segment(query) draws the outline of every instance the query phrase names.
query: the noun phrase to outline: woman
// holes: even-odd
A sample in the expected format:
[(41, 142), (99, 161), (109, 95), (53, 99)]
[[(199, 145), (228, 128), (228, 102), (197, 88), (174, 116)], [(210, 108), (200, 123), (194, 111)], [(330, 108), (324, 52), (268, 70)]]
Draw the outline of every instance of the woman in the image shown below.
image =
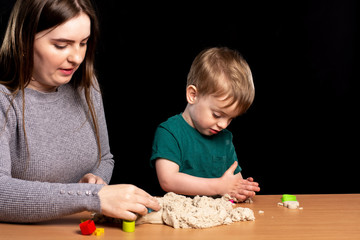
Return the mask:
[(144, 191), (132, 185), (109, 185), (114, 163), (109, 147), (107, 130), (101, 94), (96, 79), (94, 68), (95, 47), (98, 31), (98, 22), (90, 0), (18, 0), (14, 5), (0, 51), (0, 221), (15, 222), (36, 222), (52, 219), (86, 210), (98, 212), (111, 217), (134, 220), (137, 214), (146, 215), (148, 207), (155, 210), (160, 209), (157, 200)]

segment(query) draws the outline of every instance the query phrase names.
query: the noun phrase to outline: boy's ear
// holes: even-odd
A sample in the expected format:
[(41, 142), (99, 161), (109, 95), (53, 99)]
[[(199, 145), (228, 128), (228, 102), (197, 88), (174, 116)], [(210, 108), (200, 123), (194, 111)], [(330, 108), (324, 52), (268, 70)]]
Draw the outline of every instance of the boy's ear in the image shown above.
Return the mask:
[(186, 89), (186, 94), (187, 102), (190, 104), (196, 103), (195, 102), (197, 98), (198, 94), (197, 88), (193, 85), (189, 85)]

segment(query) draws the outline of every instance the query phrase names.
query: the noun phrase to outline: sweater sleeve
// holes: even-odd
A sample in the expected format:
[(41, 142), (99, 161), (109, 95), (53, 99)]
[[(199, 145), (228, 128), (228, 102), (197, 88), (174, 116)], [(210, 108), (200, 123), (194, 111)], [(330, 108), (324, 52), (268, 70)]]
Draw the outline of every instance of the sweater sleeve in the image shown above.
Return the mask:
[(32, 181), (27, 181), (13, 178), (5, 174), (1, 170), (0, 177), (0, 221), (5, 222), (38, 222), (58, 218), (67, 215), (87, 210), (88, 211), (100, 212), (100, 201), (98, 193), (104, 185), (90, 184), (82, 184), (78, 183), (70, 184), (52, 183)]
[[(0, 94), (0, 222), (38, 222), (53, 219), (83, 211), (101, 212), (100, 200), (98, 193), (104, 185), (83, 183), (71, 183), (49, 182), (26, 180), (13, 177), (12, 169), (12, 157), (24, 155), (23, 147), (21, 142), (14, 144), (14, 141), (20, 141), (16, 134), (22, 134), (23, 128), (19, 127), (17, 119), (22, 112), (14, 106), (4, 94)], [(101, 130), (101, 141), (103, 148), (103, 160), (100, 165), (94, 170), (94, 174), (101, 176), (105, 181), (110, 182), (113, 166), (113, 161), (108, 144), (107, 137), (106, 125), (100, 122)], [(105, 120), (101, 112), (98, 116), (101, 122)], [(17, 150), (10, 146), (18, 145)]]

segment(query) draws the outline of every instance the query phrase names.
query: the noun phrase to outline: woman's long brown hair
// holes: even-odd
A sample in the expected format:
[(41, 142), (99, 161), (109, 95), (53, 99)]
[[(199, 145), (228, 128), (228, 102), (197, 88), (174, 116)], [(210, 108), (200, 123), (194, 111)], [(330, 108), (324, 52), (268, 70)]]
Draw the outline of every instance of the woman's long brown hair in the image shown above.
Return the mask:
[(96, 14), (90, 0), (17, 0), (11, 13), (3, 42), (0, 49), (0, 83), (7, 87), (11, 93), (13, 100), (20, 91), (22, 94), (22, 104), (23, 130), (28, 153), (28, 148), (25, 125), (25, 99), (24, 90), (31, 80), (34, 62), (33, 46), (36, 33), (48, 29), (56, 27), (81, 13), (87, 14), (91, 21), (91, 35), (87, 43), (87, 50), (85, 58), (83, 62), (73, 76), (71, 83), (74, 88), (84, 92), (85, 97), (89, 110), (88, 112), (91, 117), (96, 137), (99, 154), (99, 164), (101, 160), (101, 148), (98, 122), (93, 101), (91, 99), (91, 87), (100, 92), (99, 86), (96, 82), (96, 76), (94, 66), (97, 39), (99, 34), (99, 26)]

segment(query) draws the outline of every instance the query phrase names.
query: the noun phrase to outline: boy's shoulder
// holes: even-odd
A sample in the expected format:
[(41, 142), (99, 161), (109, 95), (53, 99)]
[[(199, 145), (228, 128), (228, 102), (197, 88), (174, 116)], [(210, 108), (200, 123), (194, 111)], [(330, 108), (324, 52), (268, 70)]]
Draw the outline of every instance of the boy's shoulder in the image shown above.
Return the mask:
[(181, 114), (177, 114), (175, 115), (170, 117), (166, 120), (163, 122), (159, 124), (159, 126), (167, 128), (170, 127), (177, 126), (181, 124), (182, 124), (183, 119), (182, 118)]
[[(190, 136), (195, 137), (199, 137), (209, 139), (209, 138), (201, 134), (187, 123), (180, 113), (169, 118), (163, 122), (159, 124), (158, 128), (166, 129), (167, 132), (171, 132), (173, 134), (177, 135), (177, 134)], [(227, 129), (223, 129), (222, 131), (215, 136), (210, 137), (215, 140), (215, 139), (219, 140), (224, 139), (232, 139), (233, 136), (231, 132)]]
[(175, 136), (180, 137), (186, 135), (191, 135), (195, 134), (196, 130), (191, 127), (185, 120), (182, 116), (182, 114), (181, 113), (170, 117), (165, 121), (159, 124), (158, 129), (159, 130), (163, 132), (164, 130), (169, 133), (170, 133)]

